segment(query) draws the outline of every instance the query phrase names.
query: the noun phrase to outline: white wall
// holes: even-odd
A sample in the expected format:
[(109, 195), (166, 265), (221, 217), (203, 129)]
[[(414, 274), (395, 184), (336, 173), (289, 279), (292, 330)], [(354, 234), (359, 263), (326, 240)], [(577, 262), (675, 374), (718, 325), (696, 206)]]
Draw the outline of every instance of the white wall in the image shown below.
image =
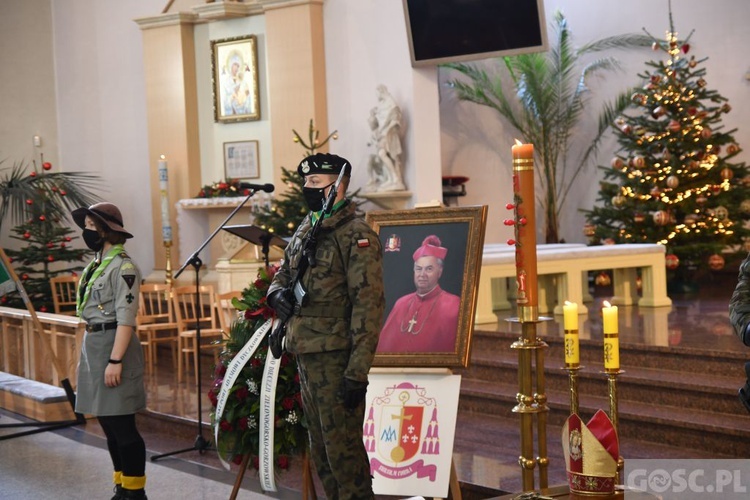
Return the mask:
[[(0, 5), (0, 158), (31, 159), (31, 137), (38, 132), (51, 139), (46, 155), (63, 169), (95, 172), (107, 181), (108, 191), (101, 195), (122, 207), (126, 226), (139, 238), (128, 248), (147, 275), (154, 263), (152, 245), (143, 240), (150, 237), (152, 219), (148, 178), (149, 171), (141, 32), (132, 19), (160, 13), (166, 0), (3, 0)], [(367, 118), (376, 101), (375, 86), (385, 84), (405, 113), (406, 186), (415, 193), (412, 203), (440, 197), (440, 173), (470, 176), (467, 195), (460, 204), (489, 204), (490, 210), (486, 242), (504, 241), (511, 235), (501, 221), (509, 215), (503, 206), (511, 199), (510, 146), (514, 135), (491, 110), (456, 101), (447, 88), (439, 85), (436, 69), (411, 69), (401, 0), (325, 0), (324, 9), (329, 125), (339, 131), (340, 139), (331, 145), (331, 150), (348, 158), (357, 166), (364, 165), (370, 153)], [(706, 64), (708, 85), (727, 97), (734, 110), (725, 119), (726, 128), (739, 127), (736, 137), (741, 146), (750, 144), (750, 90), (745, 75), (750, 68), (745, 48), (750, 46), (750, 32), (744, 25), (750, 17), (750, 1), (728, 0), (719, 3), (702, 0), (673, 1), (676, 27), (681, 36), (693, 29), (692, 54), (711, 57)], [(635, 0), (617, 3), (598, 0), (546, 0), (547, 19), (557, 7), (565, 11), (576, 41), (580, 43), (611, 34), (647, 29), (661, 37), (668, 26), (666, 0)], [(199, 82), (203, 182), (215, 181), (223, 168), (220, 159), (222, 141), (260, 137), (262, 180), (272, 163), (263, 124), (223, 126), (207, 125), (211, 94), (204, 66), (197, 68), (204, 81)], [(562, 235), (569, 241), (582, 241), (583, 218), (577, 209), (592, 207), (598, 188), (593, 168), (572, 196), (562, 219)], [(645, 62), (658, 56), (650, 51), (627, 55), (625, 70), (594, 85), (595, 96), (612, 96), (621, 88), (634, 83)], [(261, 20), (232, 21), (223, 27), (199, 26), (195, 36), (205, 40), (264, 30)], [(355, 170), (353, 188), (363, 186), (368, 180), (364, 168)], [(615, 148), (611, 140), (600, 157), (607, 164)], [(59, 132), (59, 162), (55, 157), (55, 121)], [(596, 119), (596, 102), (591, 102), (591, 127)], [(206, 47), (198, 49), (196, 57), (207, 57)], [(47, 71), (54, 60), (54, 76)], [(273, 91), (261, 85), (261, 94)], [(260, 98), (267, 111), (267, 99)]]

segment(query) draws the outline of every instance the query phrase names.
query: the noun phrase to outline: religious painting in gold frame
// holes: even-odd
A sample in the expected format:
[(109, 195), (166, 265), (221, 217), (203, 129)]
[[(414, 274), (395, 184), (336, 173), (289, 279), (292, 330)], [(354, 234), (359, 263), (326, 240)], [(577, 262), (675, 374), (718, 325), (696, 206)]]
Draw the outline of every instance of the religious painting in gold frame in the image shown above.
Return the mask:
[(260, 113), (257, 44), (257, 39), (255, 35), (211, 40), (214, 113), (215, 122), (227, 123), (260, 120)]
[(383, 274), (385, 293), (384, 322), (373, 366), (444, 367), (468, 367), (487, 214), (487, 206), (468, 206), (464, 207), (435, 207), (401, 210), (369, 212), (366, 217), (368, 222), (378, 234), (383, 250)]

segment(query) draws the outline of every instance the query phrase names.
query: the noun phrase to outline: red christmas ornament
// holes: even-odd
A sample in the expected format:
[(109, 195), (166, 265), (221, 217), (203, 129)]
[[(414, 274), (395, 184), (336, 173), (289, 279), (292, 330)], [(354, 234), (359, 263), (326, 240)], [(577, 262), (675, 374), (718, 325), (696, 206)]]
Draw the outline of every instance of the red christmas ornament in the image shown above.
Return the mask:
[(66, 191), (62, 190), (60, 190), (59, 193), (61, 196), (65, 196), (67, 194)]
[(521, 217), (523, 218), (520, 218), (519, 223), (523, 226), (527, 224), (527, 219), (525, 217)]
[(667, 254), (665, 257), (665, 265), (667, 269), (672, 270), (676, 269), (679, 265), (679, 259), (677, 255), (673, 254)]
[(37, 173), (34, 171), (33, 170), (30, 174), (30, 177), (36, 177)]
[(44, 170), (50, 170), (52, 168), (52, 164), (49, 162), (44, 162), (43, 165), (42, 164)]
[(52, 248), (56, 245), (53, 242), (49, 242), (46, 244), (47, 248)]
[(31, 235), (28, 231), (24, 233), (23, 236), (25, 239), (29, 239), (31, 236)]
[(508, 203), (507, 205), (506, 203), (506, 209), (509, 210), (513, 210), (515, 207), (516, 206), (512, 203)]
[(39, 310), (42, 312), (47, 312), (47, 310), (48, 310), (46, 306), (41, 306)]
[(676, 120), (670, 120), (669, 124), (668, 125), (668, 129), (673, 132), (678, 132), (681, 128), (681, 127), (680, 123)]
[(33, 200), (31, 199), (27, 199), (26, 202), (27, 205), (29, 205), (33, 204)]
[(512, 219), (505, 219), (504, 221), (504, 225), (509, 226), (513, 226), (515, 223), (516, 222)]
[(516, 244), (516, 241), (513, 239), (508, 239), (507, 242), (508, 245), (512, 246)]
[(725, 266), (725, 261), (722, 255), (714, 254), (709, 257), (708, 262), (709, 267), (713, 270), (720, 270)]
[(697, 113), (697, 108), (692, 106), (687, 109), (687, 111), (688, 115), (693, 116)]
[(65, 236), (65, 240), (66, 242), (70, 242), (71, 241), (71, 237), (69, 236)]
[(40, 215), (39, 218), (40, 221), (44, 222), (46, 219), (45, 215)]
[(66, 248), (66, 246), (65, 242), (61, 242), (60, 244), (60, 248)]
[(24, 280), (24, 281), (29, 279), (29, 278), (28, 274), (22, 274), (21, 279)]
[(707, 139), (711, 137), (712, 133), (711, 129), (707, 127), (703, 129), (702, 129), (700, 134), (703, 139)]
[(689, 52), (690, 48), (690, 44), (686, 43), (681, 46), (682, 53), (686, 54)]
[(52, 255), (48, 255), (47, 259), (49, 262), (53, 262), (55, 260), (53, 256)]
[(728, 180), (732, 179), (734, 174), (730, 167), (725, 167), (721, 170), (720, 174), (723, 180)]

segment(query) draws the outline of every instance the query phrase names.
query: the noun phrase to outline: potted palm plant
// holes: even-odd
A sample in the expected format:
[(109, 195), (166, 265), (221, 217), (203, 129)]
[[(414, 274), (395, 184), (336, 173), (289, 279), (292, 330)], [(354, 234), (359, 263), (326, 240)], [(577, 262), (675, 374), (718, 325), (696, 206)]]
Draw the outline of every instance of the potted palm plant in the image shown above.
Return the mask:
[(449, 81), (460, 99), (493, 108), (516, 129), (526, 143), (534, 143), (537, 160), (535, 164), (541, 194), (540, 199), (544, 222), (545, 239), (547, 243), (560, 242), (559, 216), (572, 186), (598, 148), (601, 138), (620, 111), (629, 104), (630, 91), (623, 92), (613, 103), (604, 105), (596, 134), (590, 145), (576, 162), (568, 162), (570, 142), (583, 115), (583, 110), (590, 94), (585, 82), (596, 74), (619, 69), (619, 61), (607, 55), (584, 64), (584, 57), (589, 54), (617, 48), (648, 47), (653, 40), (645, 35), (626, 34), (607, 37), (576, 48), (573, 44), (571, 31), (564, 15), (558, 11), (553, 15), (553, 45), (547, 53), (534, 53), (498, 58), (488, 64), (500, 66), (506, 71), (491, 73), (482, 64), (452, 63), (445, 66), (461, 73), (462, 77)]

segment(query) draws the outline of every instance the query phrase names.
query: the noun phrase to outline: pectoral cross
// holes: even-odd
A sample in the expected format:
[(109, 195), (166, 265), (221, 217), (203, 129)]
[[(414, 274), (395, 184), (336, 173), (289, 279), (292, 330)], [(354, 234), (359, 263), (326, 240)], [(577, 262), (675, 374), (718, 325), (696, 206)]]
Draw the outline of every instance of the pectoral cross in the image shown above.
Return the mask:
[(417, 312), (415, 312), (412, 318), (408, 321), (409, 326), (407, 330), (410, 333), (412, 333), (412, 331), (417, 321), (416, 316), (417, 318)]

